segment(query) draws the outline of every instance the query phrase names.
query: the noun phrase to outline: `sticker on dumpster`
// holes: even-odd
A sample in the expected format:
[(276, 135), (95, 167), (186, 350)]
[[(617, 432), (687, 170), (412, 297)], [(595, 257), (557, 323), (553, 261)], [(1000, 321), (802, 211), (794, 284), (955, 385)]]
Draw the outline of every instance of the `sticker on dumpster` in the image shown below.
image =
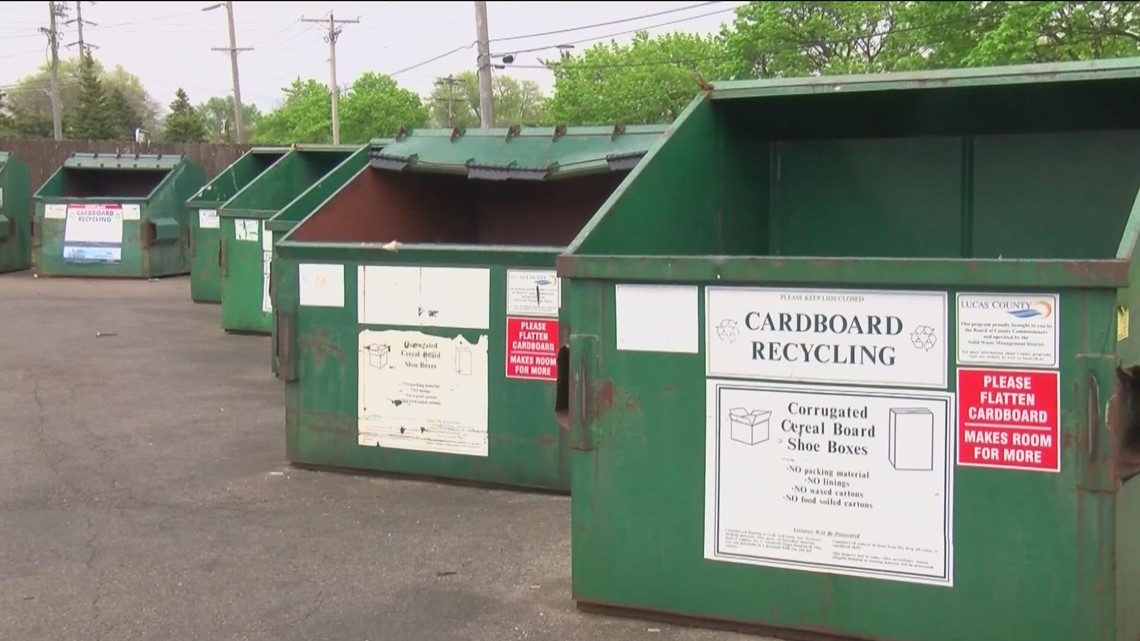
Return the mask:
[(706, 441), (705, 558), (710, 560), (952, 587), (953, 583), (953, 480), (952, 449), (953, 395), (945, 392), (777, 384), (711, 379), (707, 380)]
[(141, 206), (138, 204), (122, 204), (123, 220), (139, 220), (141, 217)]
[(943, 292), (788, 289), (737, 287), (707, 287), (706, 292), (706, 359), (708, 376), (807, 381), (856, 385), (946, 388), (948, 373), (947, 317), (948, 295)]
[(488, 456), (488, 336), (480, 335), (474, 344), (462, 337), (446, 338), (415, 331), (393, 330), (362, 330), (359, 335), (359, 426), (358, 445), (476, 456)]
[(699, 318), (699, 291), (696, 286), (682, 285), (650, 285), (617, 283), (614, 287), (615, 295), (615, 345), (617, 350), (666, 353), (698, 354), (700, 341)]
[(255, 219), (235, 219), (235, 240), (257, 242), (259, 239), (260, 221)]
[(63, 247), (63, 261), (73, 263), (119, 263), (121, 259), (121, 247), (123, 235), (123, 215), (121, 206), (117, 204), (68, 204), (66, 208), (66, 218)]
[(3, 188), (0, 188), (0, 207), (2, 207), (4, 203), (4, 193)]
[(270, 294), (271, 272), (273, 237), (273, 231), (265, 229), (265, 223), (263, 220), (261, 226), (262, 250), (263, 284), (262, 312), (267, 313), (272, 313), (272, 300)]
[(303, 263), (298, 265), (299, 289), (299, 305), (309, 307), (322, 307), (343, 308), (345, 304), (345, 266), (341, 264), (315, 264)]
[(1054, 368), (1058, 366), (1059, 314), (1059, 296), (1055, 294), (1000, 294), (958, 293), (957, 298), (957, 361), (959, 365), (990, 365), (1002, 367), (1033, 367)]
[(559, 313), (561, 298), (560, 283), (555, 270), (521, 270), (507, 269), (507, 314), (514, 316), (527, 316), (556, 317)]
[(554, 318), (546, 319), (525, 317), (519, 318), (507, 317), (506, 363), (506, 378), (555, 381), (557, 377), (557, 355), (559, 347), (559, 320)]
[(358, 266), (357, 305), (359, 324), (436, 327), (484, 330), (489, 329), (490, 303), (490, 270), (486, 268), (460, 268), (401, 266)]
[(50, 219), (67, 219), (67, 206), (64, 204), (45, 204), (44, 211), (45, 218)]
[(1057, 371), (1038, 370), (983, 369), (959, 368), (957, 375), (958, 423), (958, 465), (1057, 472), (1060, 468), (1059, 392), (1059, 375)]
[(219, 219), (217, 210), (211, 209), (200, 209), (198, 214), (199, 216), (199, 227), (203, 229), (215, 229), (219, 228)]

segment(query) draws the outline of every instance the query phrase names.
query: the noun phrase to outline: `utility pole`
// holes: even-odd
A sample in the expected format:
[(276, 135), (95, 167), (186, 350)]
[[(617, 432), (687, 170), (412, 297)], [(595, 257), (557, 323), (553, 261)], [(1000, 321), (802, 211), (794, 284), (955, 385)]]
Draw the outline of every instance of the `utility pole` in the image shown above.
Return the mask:
[(475, 6), (478, 52), (478, 67), (477, 71), (479, 88), (481, 127), (486, 128), (494, 127), (494, 123), (491, 66), (487, 13), (485, 1), (476, 1)]
[(84, 25), (97, 26), (97, 24), (89, 21), (85, 21), (82, 16), (82, 0), (77, 0), (76, 4), (76, 18), (67, 21), (63, 24), (69, 25), (74, 24), (77, 26), (77, 41), (71, 43), (65, 46), (69, 48), (78, 45), (81, 56), (89, 54), (91, 49), (97, 49), (99, 46), (90, 44), (85, 41), (83, 29)]
[(448, 127), (455, 128), (454, 101), (454, 92), (456, 87), (459, 83), (458, 79), (452, 75), (447, 76), (449, 77), (439, 79), (435, 82), (437, 86), (447, 85), (448, 89), (447, 99), (448, 117)]
[(50, 19), (49, 28), (40, 28), (40, 32), (47, 34), (50, 52), (50, 88), (53, 123), (53, 139), (62, 141), (62, 125), (58, 75), (59, 60), (58, 56), (59, 42), (59, 36), (57, 18), (65, 14), (65, 8), (54, 1), (48, 1)]
[(215, 47), (211, 50), (229, 52), (231, 63), (231, 70), (234, 100), (234, 118), (236, 141), (239, 145), (245, 142), (245, 134), (243, 120), (243, 107), (241, 97), (239, 72), (237, 56), (240, 51), (252, 51), (251, 47), (237, 48), (236, 43), (236, 36), (233, 12), (233, 2), (228, 0), (221, 4), (216, 4), (206, 8), (202, 11), (210, 11), (222, 6), (226, 7), (228, 25), (229, 47)]
[[(336, 44), (341, 31), (338, 25), (343, 24), (359, 24), (360, 19), (336, 20), (331, 10), (327, 20), (327, 33), (324, 39), (329, 44), (330, 52), (329, 62), (330, 68), (331, 118), (333, 144), (340, 144), (339, 127), (339, 88), (336, 73)], [(303, 22), (318, 23), (326, 23), (325, 19), (315, 19), (303, 18)]]

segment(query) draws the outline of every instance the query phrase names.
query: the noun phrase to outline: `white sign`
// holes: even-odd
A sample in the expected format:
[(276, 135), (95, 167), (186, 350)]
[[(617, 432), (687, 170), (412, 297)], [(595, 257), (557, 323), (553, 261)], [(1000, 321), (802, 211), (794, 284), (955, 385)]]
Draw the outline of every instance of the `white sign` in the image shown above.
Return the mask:
[(946, 388), (948, 374), (947, 317), (948, 295), (942, 292), (788, 289), (734, 287), (707, 287), (706, 292), (706, 355), (708, 376), (826, 382), (843, 384)]
[(415, 331), (387, 330), (383, 331), (363, 330), (359, 336), (359, 445), (476, 456), (488, 456), (488, 338), (482, 334), (474, 345), (461, 337), (443, 338)]
[(255, 219), (235, 219), (235, 239), (245, 241), (257, 242), (259, 238), (260, 221)]
[(724, 380), (707, 381), (705, 558), (710, 560), (946, 586), (953, 586), (953, 430), (953, 395), (943, 392), (912, 392), (839, 387), (778, 385)]
[(1059, 315), (1059, 296), (1055, 294), (1006, 294), (958, 293), (957, 298), (957, 360), (959, 365), (991, 365), (1011, 367), (1058, 367)]
[(66, 219), (67, 215), (67, 206), (64, 204), (45, 204), (45, 213), (44, 215), (46, 219)]
[(138, 204), (122, 204), (123, 220), (139, 220), (141, 217), (141, 206)]
[(265, 229), (265, 221), (262, 221), (261, 226), (263, 274), (263, 290), (262, 311), (265, 313), (272, 313), (272, 301), (270, 293), (273, 239), (273, 232), (269, 230)]
[(299, 305), (310, 307), (328, 307), (343, 308), (345, 304), (345, 266), (341, 264), (313, 264), (303, 263), (298, 266), (299, 286)]
[(205, 229), (219, 228), (220, 226), (217, 210), (211, 209), (200, 209), (198, 213), (199, 215), (199, 224), (200, 228)]
[(558, 316), (561, 300), (560, 282), (555, 270), (517, 270), (507, 269), (507, 315), (516, 316), (533, 316), (553, 318)]
[(485, 268), (455, 268), (404, 266), (358, 266), (358, 319), (361, 324), (458, 328), (485, 330), (489, 329), (490, 270)]
[(700, 340), (698, 300), (698, 287), (685, 285), (659, 285), (615, 284), (615, 344), (617, 350), (698, 354)]
[(4, 196), (3, 188), (0, 188), (0, 207), (2, 207), (4, 202), (4, 201), (3, 194)]
[(121, 259), (121, 246), (123, 235), (123, 214), (121, 206), (117, 204), (68, 204), (66, 208), (66, 218), (63, 247), (63, 259), (68, 262), (87, 263), (118, 263)]

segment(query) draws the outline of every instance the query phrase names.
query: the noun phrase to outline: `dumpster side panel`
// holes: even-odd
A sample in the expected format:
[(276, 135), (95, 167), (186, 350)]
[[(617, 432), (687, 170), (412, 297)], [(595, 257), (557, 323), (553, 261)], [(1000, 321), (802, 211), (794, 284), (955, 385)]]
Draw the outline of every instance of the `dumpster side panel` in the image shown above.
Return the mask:
[(170, 175), (145, 208), (145, 219), (153, 228), (152, 232), (154, 240), (146, 250), (149, 263), (149, 276), (164, 276), (185, 274), (191, 271), (189, 254), (190, 232), (186, 204), (186, 200), (201, 188), (204, 181), (204, 171), (196, 165), (183, 161)]
[[(138, 200), (104, 199), (111, 202), (139, 207), (139, 220), (122, 220), (121, 234), (117, 235), (119, 252), (117, 262), (103, 263), (82, 263), (64, 259), (65, 238), (67, 240), (68, 207), (85, 204), (82, 200), (49, 197), (38, 200), (36, 206), (37, 221), (43, 221), (38, 226), (40, 250), (36, 266), (37, 273), (43, 276), (139, 278), (147, 275), (141, 240), (141, 217), (145, 206)], [(108, 236), (106, 240), (115, 240)]]
[[(953, 482), (953, 586), (920, 586), (907, 582), (705, 560), (706, 458), (705, 340), (707, 331), (703, 295), (698, 291), (692, 311), (700, 338), (696, 353), (617, 349), (618, 306), (612, 282), (572, 280), (569, 284), (571, 362), (575, 368), (570, 394), (572, 453), (573, 594), (584, 602), (845, 636), (906, 641), (954, 641), (965, 638), (1028, 638), (1052, 641), (1112, 640), (1113, 596), (1111, 549), (1105, 542), (1115, 528), (1111, 506), (1096, 486), (1079, 489), (1097, 474), (1086, 462), (1088, 419), (1081, 410), (1060, 413), (1060, 472), (1032, 472), (955, 465), (952, 445), (947, 450)], [(1083, 408), (1088, 394), (1085, 375), (1091, 361), (1105, 362), (1102, 329), (1112, 325), (1109, 297), (1062, 291), (1059, 402), (1061, 408)], [(737, 488), (779, 496), (790, 489), (765, 483), (761, 477), (736, 479)], [(858, 522), (843, 518), (846, 508), (835, 508), (835, 525)], [(1053, 617), (1008, 616), (1015, 612), (1050, 612)], [(867, 494), (866, 502), (877, 502), (872, 489), (852, 487)], [(1103, 386), (1104, 365), (1093, 367)], [(952, 356), (949, 391), (955, 391)], [(953, 304), (947, 322), (956, 325)], [(953, 420), (947, 428), (953, 435), (959, 427)]]
[(6, 224), (8, 228), (0, 230), (0, 272), (23, 270), (32, 267), (32, 244), (31, 233), (34, 207), (32, 202), (29, 172), (26, 164), (16, 158), (9, 156), (6, 161), (0, 165), (0, 217), (0, 223)]
[[(762, 254), (768, 245), (769, 159), (767, 152), (756, 153), (756, 147), (745, 138), (726, 135), (722, 121), (707, 99), (690, 106), (658, 147), (652, 149), (578, 236), (575, 253), (598, 255), (621, 253), (628, 255), (689, 255)], [(645, 212), (653, 212), (647, 220)]]
[(960, 256), (963, 231), (963, 143), (957, 138), (901, 138), (897, 139), (792, 141), (772, 145), (778, 172), (774, 172), (772, 255), (849, 257), (855, 250), (862, 256), (927, 258)]
[[(1084, 259), (1113, 256), (1123, 234), (1126, 212), (1130, 211), (1140, 185), (1140, 131), (1113, 131), (989, 136), (979, 136), (975, 142), (974, 179), (975, 201), (972, 257)], [(1023, 234), (1020, 230), (1032, 228), (1062, 230), (1066, 233)], [(1095, 219), (1115, 222), (1109, 224), (1073, 225), (1077, 219)]]
[(222, 216), (221, 221), (222, 323), (222, 327), (227, 331), (267, 333), (271, 317), (265, 309), (265, 250), (262, 246), (270, 239), (270, 233), (264, 233), (265, 219)]
[(220, 224), (217, 212), (222, 203), (215, 201), (194, 201), (188, 211), (188, 224), (190, 229), (191, 299), (195, 302), (221, 303), (221, 278), (219, 270), (220, 234)]
[[(507, 267), (486, 267), (496, 262), (494, 253), (474, 250), (446, 259), (425, 257), (433, 252), (424, 252), (384, 264), (348, 263), (344, 268), (344, 308), (300, 305), (296, 306), (296, 381), (287, 410), (297, 413), (286, 421), (291, 460), (302, 463), (566, 491), (569, 485), (569, 469), (565, 454), (566, 437), (550, 410), (555, 405), (554, 369), (547, 378), (507, 378), (508, 326), (505, 312)], [(363, 445), (357, 411), (362, 388), (370, 393), (376, 374), (361, 386), (362, 336), (383, 343), (388, 332), (398, 332), (401, 340), (439, 342), (443, 354), (462, 345), (459, 336), (477, 352), (486, 345), (485, 372), (473, 372), (487, 380), (483, 395), (486, 408), (464, 414), (475, 425), (483, 425), (487, 435), (485, 454), (432, 451), (412, 445), (408, 449), (386, 446)], [(427, 274), (440, 265), (488, 272), (487, 329), (479, 329), (389, 324), (360, 324), (358, 317), (359, 270), (361, 264), (371, 267), (407, 267)], [(416, 359), (415, 348), (389, 341), (390, 357), (410, 362)], [(536, 253), (534, 259), (521, 268), (553, 270), (553, 254)], [(299, 271), (314, 262), (327, 263), (327, 258), (312, 261), (296, 258)], [(305, 303), (305, 284), (301, 283), (300, 303)]]

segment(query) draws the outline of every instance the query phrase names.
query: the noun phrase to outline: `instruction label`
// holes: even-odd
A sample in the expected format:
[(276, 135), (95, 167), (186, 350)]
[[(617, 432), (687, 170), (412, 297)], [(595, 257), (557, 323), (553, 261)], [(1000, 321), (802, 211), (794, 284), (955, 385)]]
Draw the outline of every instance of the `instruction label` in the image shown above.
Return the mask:
[(528, 316), (553, 317), (558, 316), (561, 300), (560, 283), (555, 270), (521, 270), (507, 269), (507, 315)]
[(553, 381), (557, 380), (557, 355), (559, 347), (559, 321), (555, 319), (523, 318), (507, 317), (506, 378), (542, 380)]
[(362, 330), (359, 335), (359, 410), (358, 441), (359, 445), (477, 456), (488, 456), (488, 342), (485, 334), (472, 344), (461, 336), (446, 338), (415, 331), (389, 330)]
[(957, 297), (957, 361), (959, 365), (989, 365), (1009, 367), (1035, 367), (1054, 368), (1058, 366), (1059, 314), (1059, 296), (1055, 294), (1005, 294), (959, 293)]
[(961, 368), (957, 372), (958, 424), (958, 465), (1055, 472), (1060, 470), (1059, 375), (1057, 371)]
[(203, 229), (217, 229), (220, 225), (217, 210), (211, 209), (200, 209), (198, 213), (199, 215), (199, 226)]
[(260, 221), (256, 219), (235, 219), (235, 239), (240, 241), (257, 242), (259, 238)]
[(708, 376), (827, 382), (852, 385), (881, 385), (946, 389), (947, 383), (947, 293), (938, 292), (789, 289), (735, 287), (707, 287), (706, 292), (706, 355)]
[(123, 216), (122, 207), (118, 204), (68, 204), (66, 208), (66, 218), (63, 248), (63, 261), (73, 263), (89, 263), (112, 264), (121, 262), (121, 247), (123, 235)]
[(705, 558), (710, 560), (946, 586), (953, 585), (953, 467), (951, 460), (952, 395), (947, 393), (770, 384), (708, 379), (707, 394)]
[(67, 219), (67, 205), (63, 204), (45, 204), (44, 211), (44, 217), (47, 219)]
[(273, 231), (265, 229), (265, 221), (262, 221), (261, 226), (262, 252), (263, 276), (263, 284), (262, 311), (265, 313), (272, 313), (272, 301), (270, 293), (271, 275), (273, 239)]
[(362, 324), (433, 327), (488, 330), (490, 303), (490, 270), (486, 268), (461, 268), (402, 266), (362, 266), (358, 266), (357, 291), (358, 321)]
[(298, 267), (299, 293), (299, 305), (309, 307), (322, 307), (343, 308), (345, 304), (345, 266), (341, 264), (334, 264), (300, 263)]
[(123, 220), (140, 220), (141, 216), (141, 206), (138, 204), (122, 204)]

